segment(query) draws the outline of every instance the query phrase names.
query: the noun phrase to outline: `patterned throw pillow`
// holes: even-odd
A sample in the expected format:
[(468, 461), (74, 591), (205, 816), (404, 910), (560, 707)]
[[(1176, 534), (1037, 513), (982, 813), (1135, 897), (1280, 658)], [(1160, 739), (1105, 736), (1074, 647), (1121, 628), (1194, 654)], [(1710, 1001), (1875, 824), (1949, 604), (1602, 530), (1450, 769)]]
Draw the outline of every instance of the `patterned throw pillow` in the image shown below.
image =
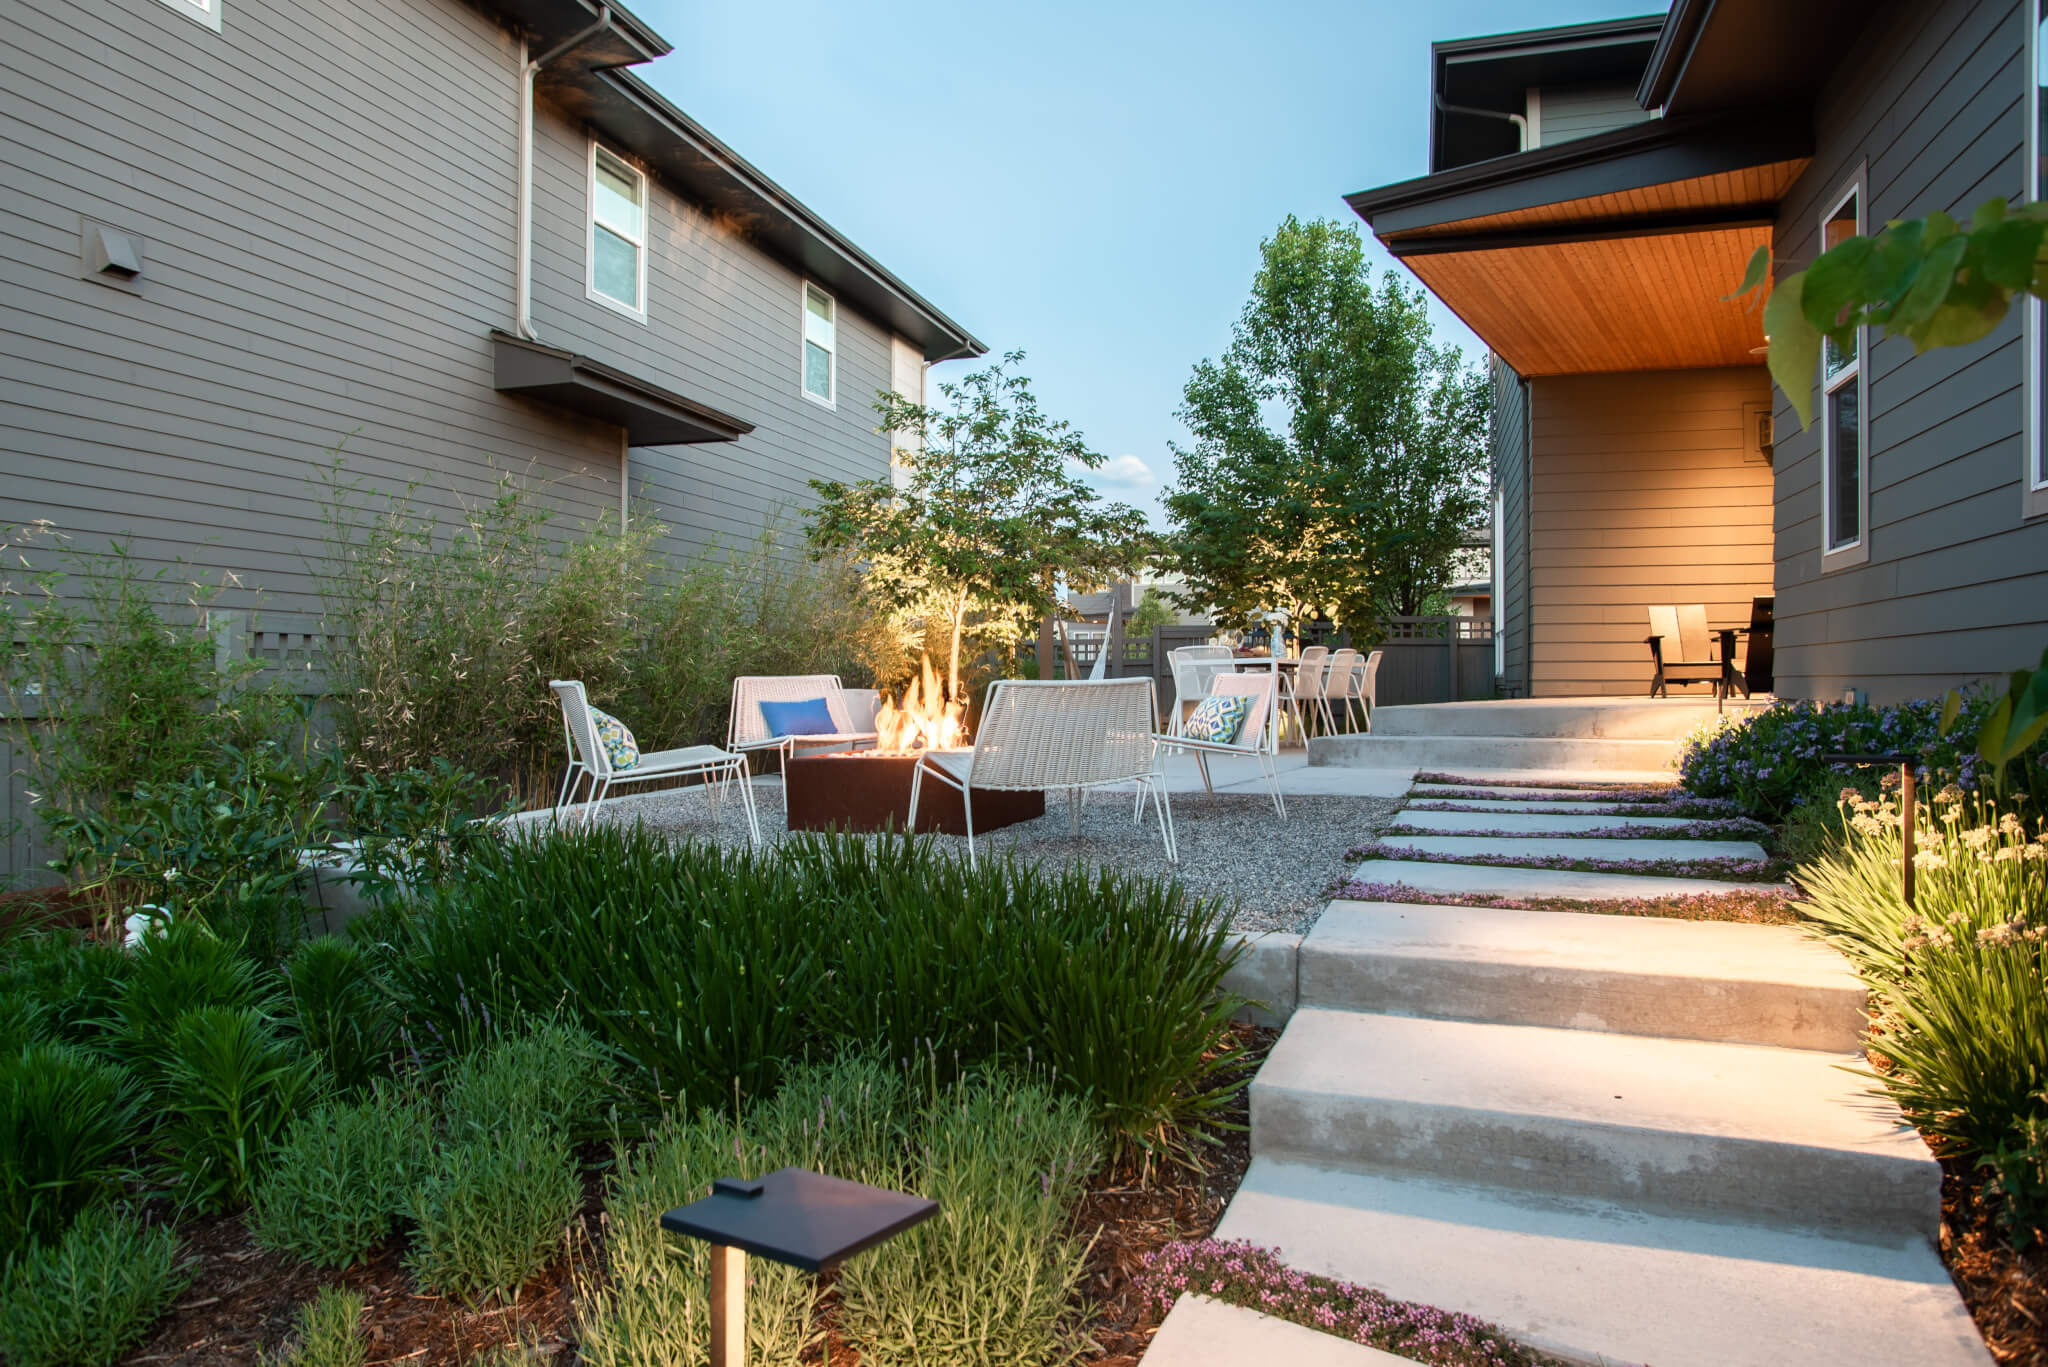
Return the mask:
[(634, 737), (630, 730), (616, 718), (592, 706), (589, 711), (597, 736), (607, 755), (612, 768), (616, 770), (630, 769), (639, 763), (640, 752)]
[(1202, 700), (1183, 725), (1183, 732), (1188, 738), (1226, 745), (1236, 744), (1254, 699), (1244, 695), (1213, 695)]

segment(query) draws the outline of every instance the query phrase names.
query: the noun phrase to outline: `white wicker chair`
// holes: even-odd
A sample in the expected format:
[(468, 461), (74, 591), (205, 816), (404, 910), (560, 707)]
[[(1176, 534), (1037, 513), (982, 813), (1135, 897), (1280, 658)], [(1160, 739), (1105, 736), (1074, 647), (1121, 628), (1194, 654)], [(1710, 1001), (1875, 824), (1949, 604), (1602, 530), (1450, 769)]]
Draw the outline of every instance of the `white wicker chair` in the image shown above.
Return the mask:
[(568, 747), (569, 762), (554, 810), (558, 821), (586, 778), (590, 783), (590, 797), (582, 806), (581, 819), (586, 826), (594, 819), (598, 806), (614, 787), (672, 778), (701, 777), (715, 813), (726, 780), (736, 780), (753, 845), (760, 845), (761, 833), (744, 755), (705, 745), (642, 753), (639, 762), (630, 769), (615, 768), (597, 735), (582, 682), (571, 680), (552, 680), (549, 685), (560, 701)]
[[(859, 749), (877, 742), (877, 733), (872, 729), (859, 729), (854, 721), (840, 679), (835, 674), (787, 676), (741, 676), (734, 680), (729, 723), (728, 749), (743, 755), (758, 751), (775, 750), (784, 782), (783, 802), (787, 812), (787, 760), (801, 749), (807, 753), (827, 753)], [(761, 702), (799, 702), (823, 697), (834, 726), (833, 732), (810, 735), (774, 736), (760, 707)]]
[(1277, 679), (1271, 672), (1246, 672), (1217, 676), (1210, 696), (1245, 696), (1254, 699), (1234, 742), (1226, 743), (1190, 738), (1183, 731), (1156, 737), (1161, 747), (1193, 753), (1206, 791), (1214, 792), (1207, 761), (1210, 756), (1247, 756), (1256, 759), (1280, 818), (1286, 820), (1286, 810), (1277, 775), (1279, 728), (1275, 723), (1279, 704)]
[(1171, 649), (1169, 656), (1176, 696), (1172, 715), (1167, 730), (1178, 736), (1189, 709), (1210, 693), (1214, 680), (1221, 675), (1235, 672), (1234, 651), (1228, 646), (1197, 645)]
[(972, 790), (1068, 791), (1073, 829), (1078, 833), (1080, 795), (1086, 788), (1130, 782), (1139, 784), (1139, 806), (1149, 794), (1155, 804), (1169, 861), (1178, 858), (1169, 800), (1157, 766), (1156, 712), (1151, 678), (1098, 681), (999, 681), (988, 690), (972, 751), (923, 751), (913, 774), (909, 821), (914, 829), (922, 788), (928, 777), (961, 791), (967, 822), (969, 864), (975, 861)]

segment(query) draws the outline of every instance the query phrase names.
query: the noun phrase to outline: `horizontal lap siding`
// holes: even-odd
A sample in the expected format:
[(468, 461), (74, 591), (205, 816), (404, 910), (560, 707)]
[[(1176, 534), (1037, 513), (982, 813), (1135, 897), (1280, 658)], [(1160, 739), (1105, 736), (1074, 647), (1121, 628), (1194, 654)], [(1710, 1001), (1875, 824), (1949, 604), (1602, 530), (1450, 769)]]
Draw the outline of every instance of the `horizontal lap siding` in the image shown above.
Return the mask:
[(794, 527), (815, 497), (808, 480), (887, 478), (890, 443), (876, 429), (875, 394), (891, 384), (891, 335), (838, 300), (836, 406), (828, 409), (801, 392), (801, 276), (748, 244), (735, 228), (680, 200), (658, 183), (651, 185), (646, 323), (639, 322), (587, 297), (587, 133), (544, 105), (536, 137), (535, 326), (545, 341), (600, 356), (637, 375), (756, 425), (737, 442), (632, 451), (630, 479), (649, 514), (671, 528), (670, 551), (683, 555), (711, 541), (727, 545), (751, 542), (771, 517)]
[[(422, 503), (446, 511), (487, 495), (499, 470), (534, 476), (570, 522), (586, 522), (617, 506), (617, 430), (495, 394), (488, 330), (511, 324), (517, 108), (516, 45), (491, 19), (460, 3), (375, 0), (344, 6), (228, 0), (218, 34), (153, 0), (0, 9), (0, 320), (0, 525), (47, 519), (84, 551), (127, 538), (147, 561), (235, 576), (272, 609), (314, 608), (312, 568), (324, 542), (318, 474), (339, 446), (352, 473), (389, 489), (417, 481)], [(77, 278), (81, 216), (135, 233), (145, 244), (140, 295)]]
[(1526, 694), (1529, 682), (1529, 520), (1528, 386), (1501, 357), (1495, 356), (1491, 359), (1492, 403), (1490, 430), (1494, 483), (1500, 494), (1502, 564), (1495, 567), (1496, 596), (1494, 602), (1496, 630), (1502, 632), (1502, 685)]
[(1742, 405), (1767, 402), (1768, 383), (1761, 369), (1743, 368), (1537, 378), (1531, 381), (1530, 630), (1533, 692), (1540, 697), (1645, 693), (1651, 677), (1646, 610), (1650, 604), (1704, 602), (1713, 624), (1748, 622), (1752, 597), (1771, 593), (1771, 469), (1745, 452)]
[[(2048, 519), (2022, 519), (2023, 349), (2017, 316), (1978, 344), (1916, 356), (1904, 340), (1874, 341), (1868, 350), (1870, 424), (1868, 564), (1820, 572), (1820, 432), (1801, 432), (1786, 400), (1777, 400), (1777, 679), (1781, 693), (1830, 699), (1855, 686), (1880, 701), (1925, 695), (2036, 660), (2048, 633)], [(1868, 162), (1867, 224), (1944, 210), (1966, 217), (1984, 199), (2023, 191), (2025, 12), (2011, 0), (1956, 3), (1880, 9), (1816, 106), (1817, 156), (1783, 202), (1774, 251), (1790, 268), (1809, 260), (1817, 249), (1818, 218), (1861, 163)]]

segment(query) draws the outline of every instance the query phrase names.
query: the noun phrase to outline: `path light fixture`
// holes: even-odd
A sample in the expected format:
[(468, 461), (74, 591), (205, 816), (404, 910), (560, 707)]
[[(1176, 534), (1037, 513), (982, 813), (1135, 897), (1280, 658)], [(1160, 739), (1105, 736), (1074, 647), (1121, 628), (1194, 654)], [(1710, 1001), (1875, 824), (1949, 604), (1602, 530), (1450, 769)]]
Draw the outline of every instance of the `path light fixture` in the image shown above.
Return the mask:
[(1824, 763), (1862, 767), (1898, 765), (1901, 778), (1902, 862), (1901, 872), (1903, 901), (1909, 910), (1915, 906), (1916, 798), (1916, 767), (1919, 756), (1904, 753), (1870, 754), (1836, 753), (1821, 756)]
[(936, 1201), (788, 1166), (752, 1180), (718, 1178), (707, 1197), (662, 1215), (662, 1229), (711, 1243), (710, 1367), (744, 1367), (746, 1344), (745, 1282), (748, 1253), (818, 1274), (917, 1225), (938, 1212)]

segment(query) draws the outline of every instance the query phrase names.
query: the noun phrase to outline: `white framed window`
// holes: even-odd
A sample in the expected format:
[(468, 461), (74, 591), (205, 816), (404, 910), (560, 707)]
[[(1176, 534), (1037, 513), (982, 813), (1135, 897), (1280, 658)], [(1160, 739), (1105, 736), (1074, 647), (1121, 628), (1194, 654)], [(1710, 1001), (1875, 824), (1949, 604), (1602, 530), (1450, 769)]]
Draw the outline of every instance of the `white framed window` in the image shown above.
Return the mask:
[(160, 0), (168, 7), (217, 32), (222, 28), (221, 10), (224, 0)]
[(647, 178), (637, 169), (593, 141), (589, 169), (589, 225), (586, 291), (589, 298), (644, 322), (646, 314), (646, 264)]
[[(2025, 333), (2026, 416), (2021, 488), (2023, 518), (2048, 515), (2048, 304), (2032, 297), (2026, 302)], [(2044, 157), (2048, 157), (2048, 131), (2043, 125), (2048, 118), (2048, 0), (2036, 0), (2027, 28), (2026, 140), (2023, 194), (2028, 201), (2041, 200), (2044, 188)]]
[[(1867, 328), (1858, 327), (1847, 349), (1824, 341), (1821, 360), (1822, 411), (1822, 545), (1824, 570), (1868, 560), (1868, 477)], [(1823, 213), (1820, 221), (1821, 251), (1863, 231), (1868, 167), (1861, 166)]]
[(805, 396), (828, 406), (836, 406), (836, 302), (832, 296), (809, 282), (804, 282), (801, 342), (801, 387)]

